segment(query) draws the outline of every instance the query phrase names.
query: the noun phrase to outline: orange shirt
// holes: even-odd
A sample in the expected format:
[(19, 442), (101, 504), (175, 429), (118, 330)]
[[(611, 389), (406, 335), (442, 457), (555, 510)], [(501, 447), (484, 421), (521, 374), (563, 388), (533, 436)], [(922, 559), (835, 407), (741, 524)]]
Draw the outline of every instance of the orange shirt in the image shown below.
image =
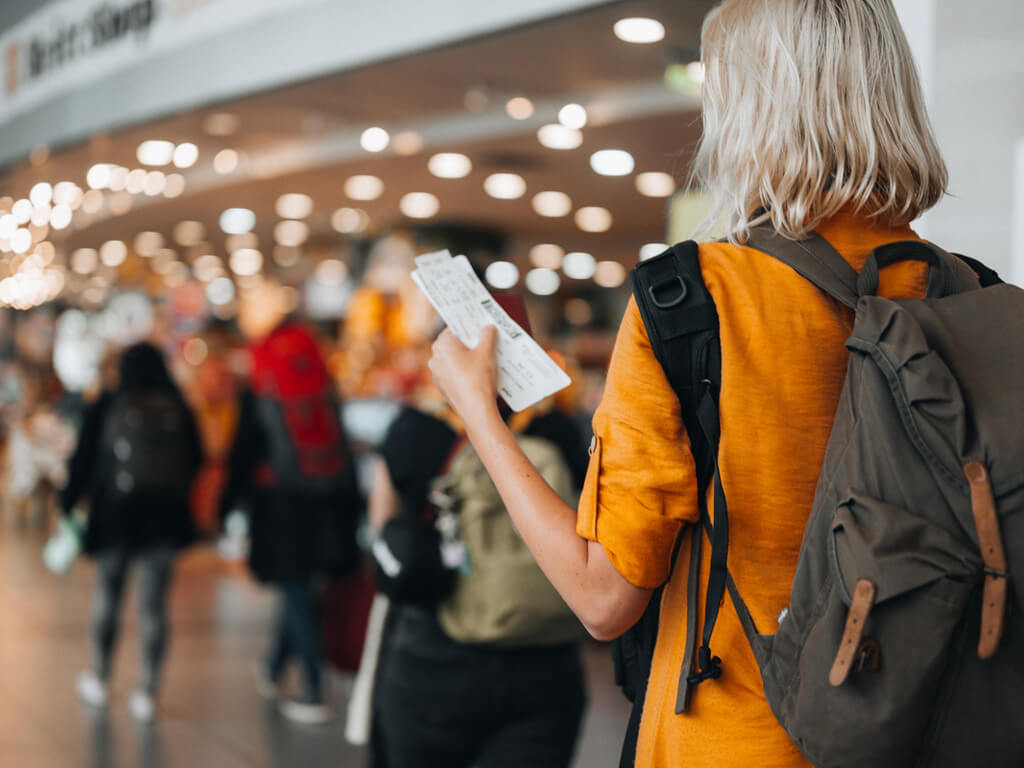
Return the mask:
[[(723, 661), (723, 676), (695, 687), (687, 714), (675, 715), (677, 687), (684, 651), (689, 546), (681, 546), (673, 568), (672, 555), (677, 535), (699, 517), (695, 469), (678, 403), (653, 352), (635, 302), (631, 300), (619, 331), (602, 401), (593, 418), (595, 445), (579, 507), (577, 530), (582, 537), (600, 542), (614, 565), (632, 584), (650, 589), (665, 583), (658, 636), (639, 735), (636, 764), (640, 768), (695, 767), (787, 768), (808, 765), (773, 716), (765, 700), (759, 671), (727, 594), (710, 647)], [(846, 370), (848, 355), (844, 343), (853, 327), (853, 312), (771, 257), (746, 247), (710, 242), (699, 247), (703, 277), (718, 309), (722, 350), (721, 437), (719, 463), (730, 512), (729, 568), (760, 632), (774, 632), (778, 614), (787, 604), (800, 546)], [(909, 227), (891, 231), (840, 214), (818, 230), (858, 272), (872, 249), (890, 241), (918, 239)], [(891, 297), (924, 295), (925, 265), (907, 261), (883, 270), (879, 294)], [(698, 623), (703, 624), (709, 548), (702, 559)]]

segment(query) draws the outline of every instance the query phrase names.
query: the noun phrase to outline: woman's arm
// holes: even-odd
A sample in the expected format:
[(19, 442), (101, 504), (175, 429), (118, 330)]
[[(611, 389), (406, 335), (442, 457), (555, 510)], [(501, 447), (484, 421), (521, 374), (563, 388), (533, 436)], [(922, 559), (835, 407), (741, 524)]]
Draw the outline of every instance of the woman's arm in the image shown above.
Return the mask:
[(616, 637), (633, 625), (643, 612), (650, 598), (651, 590), (635, 587), (616, 570), (599, 543), (585, 540), (576, 534), (576, 512), (550, 488), (520, 449), (511, 432), (500, 417), (496, 402), (496, 328), (487, 327), (476, 349), (468, 349), (447, 329), (434, 344), (430, 367), (435, 381), (465, 423), (467, 434), (489, 472), (517, 528), (545, 574), (591, 634), (597, 639), (606, 640)]

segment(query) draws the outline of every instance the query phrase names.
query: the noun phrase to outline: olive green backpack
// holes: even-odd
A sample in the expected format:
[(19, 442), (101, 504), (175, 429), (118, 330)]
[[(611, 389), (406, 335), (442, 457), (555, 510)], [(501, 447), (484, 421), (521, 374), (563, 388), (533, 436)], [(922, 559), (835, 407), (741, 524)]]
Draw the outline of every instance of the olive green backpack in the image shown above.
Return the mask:
[[(467, 444), (455, 458), (448, 473), (432, 498), (440, 508), (438, 526), (441, 532), (443, 548), (461, 547), (454, 589), (438, 606), (438, 616), (441, 626), (449, 636), (460, 642), (513, 648), (562, 644), (582, 639), (582, 626), (543, 573), (518, 533), (489, 475), (472, 445)], [(572, 482), (570, 470), (556, 447), (546, 440), (517, 435), (518, 444), (541, 475), (565, 501), (572, 503)]]
[[(696, 638), (697, 578), (690, 570), (687, 651), (679, 681), (677, 712), (684, 717), (692, 689), (729, 673), (730, 662), (711, 653), (715, 620), (727, 590), (761, 670), (766, 698), (782, 727), (817, 768), (884, 768), (977, 766), (1012, 768), (1024, 767), (1024, 479), (1024, 290), (1003, 283), (982, 288), (966, 262), (920, 241), (891, 243), (874, 250), (859, 275), (820, 235), (796, 243), (757, 228), (747, 244), (783, 262), (855, 314), (848, 369), (803, 540), (788, 606), (761, 606), (779, 612), (777, 626), (757, 628), (729, 572), (727, 495), (717, 471), (719, 350), (717, 314), (700, 274), (696, 243), (682, 243), (634, 270), (634, 292), (654, 349), (680, 399), (702, 481), (714, 484), (714, 516), (701, 503), (702, 523), (690, 538), (692, 569), (699, 560), (702, 540), (710, 543), (711, 566), (702, 638)], [(911, 258), (931, 265), (925, 299), (889, 299), (876, 296), (881, 268)]]

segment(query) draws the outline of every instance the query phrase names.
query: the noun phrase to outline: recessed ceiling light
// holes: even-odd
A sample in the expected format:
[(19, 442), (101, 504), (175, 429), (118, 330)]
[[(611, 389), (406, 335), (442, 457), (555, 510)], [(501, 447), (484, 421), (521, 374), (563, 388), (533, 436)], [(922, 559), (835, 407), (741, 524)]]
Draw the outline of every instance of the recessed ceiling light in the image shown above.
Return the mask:
[(621, 285), (625, 280), (627, 273), (625, 266), (618, 261), (608, 260), (598, 262), (594, 275), (594, 280), (597, 285), (606, 288), (615, 288)]
[(127, 248), (124, 242), (119, 240), (111, 240), (103, 243), (99, 250), (100, 261), (106, 266), (111, 267), (117, 267), (125, 261), (127, 254)]
[(184, 192), (185, 186), (185, 180), (183, 176), (177, 173), (172, 173), (167, 175), (163, 195), (168, 198), (174, 198), (179, 196)]
[(636, 175), (635, 184), (638, 192), (644, 196), (657, 198), (670, 196), (675, 190), (675, 180), (670, 174), (662, 172), (646, 172)]
[(17, 228), (11, 236), (10, 241), (11, 250), (16, 254), (24, 254), (31, 246), (33, 238), (31, 233), (28, 229), (22, 228)]
[(70, 263), (72, 270), (79, 274), (88, 274), (96, 268), (98, 261), (98, 254), (96, 250), (91, 248), (80, 248), (71, 253)]
[(428, 161), (428, 169), (435, 177), (453, 179), (462, 178), (468, 175), (472, 168), (472, 163), (469, 157), (460, 153), (447, 152), (434, 154)]
[(33, 226), (38, 227), (48, 224), (50, 218), (51, 208), (48, 204), (34, 207), (30, 221)]
[(145, 188), (147, 172), (143, 169), (133, 169), (127, 175), (124, 189), (131, 194), (140, 194)]
[(400, 201), (400, 209), (402, 213), (411, 218), (424, 219), (433, 217), (438, 212), (440, 205), (438, 198), (434, 194), (423, 192), (412, 192), (403, 196)]
[(345, 234), (352, 234), (359, 233), (365, 230), (369, 224), (369, 218), (365, 211), (355, 208), (344, 207), (336, 210), (332, 215), (331, 220), (331, 224), (334, 229), (340, 233)]
[(231, 173), (236, 170), (239, 164), (239, 156), (238, 152), (230, 148), (226, 148), (221, 150), (214, 156), (213, 165), (215, 172), (222, 175)]
[(302, 219), (307, 217), (313, 212), (313, 201), (308, 195), (300, 193), (286, 193), (277, 198), (275, 205), (275, 210), (278, 216), (284, 219)]
[(112, 167), (109, 163), (97, 163), (90, 167), (86, 175), (86, 181), (88, 186), (92, 189), (104, 189), (108, 184), (110, 179)]
[(553, 123), (542, 126), (538, 131), (537, 136), (540, 143), (547, 148), (559, 150), (569, 150), (577, 148), (581, 145), (583, 140), (581, 132), (577, 129), (569, 128), (559, 123)]
[(172, 157), (173, 164), (179, 168), (188, 168), (195, 164), (198, 158), (199, 151), (197, 146), (193, 143), (189, 142), (185, 142), (177, 145), (174, 149)]
[(245, 234), (249, 232), (254, 228), (256, 221), (255, 213), (252, 210), (244, 208), (229, 208), (222, 212), (219, 221), (220, 226), (223, 232), (227, 234)]
[(166, 175), (159, 170), (150, 171), (146, 174), (143, 186), (143, 192), (148, 196), (155, 196), (159, 195), (164, 191), (166, 184)]
[(575, 219), (576, 224), (581, 230), (589, 232), (605, 232), (611, 227), (612, 221), (612, 217), (610, 211), (602, 207), (594, 206), (589, 206), (576, 210)]
[(55, 229), (62, 229), (67, 227), (71, 222), (71, 207), (61, 203), (57, 203), (50, 212), (50, 225)]
[(171, 141), (157, 140), (149, 140), (141, 142), (137, 149), (136, 155), (138, 160), (142, 165), (155, 166), (164, 166), (170, 164), (172, 161), (175, 146)]
[(618, 149), (605, 149), (593, 153), (590, 158), (590, 164), (593, 170), (600, 175), (609, 176), (624, 176), (630, 174), (635, 166), (634, 158), (629, 152)]
[(29, 222), (32, 216), (33, 206), (30, 200), (23, 198), (13, 203), (11, 208), (11, 212), (17, 224), (25, 224)]
[(585, 109), (581, 104), (571, 103), (564, 106), (559, 110), (558, 117), (560, 123), (564, 126), (571, 129), (581, 129), (587, 124), (587, 113)]
[(705, 66), (700, 60), (687, 63), (686, 70), (688, 75), (692, 81), (699, 84), (703, 84), (705, 80)]
[(485, 271), (485, 279), (491, 286), (499, 290), (506, 290), (515, 286), (519, 279), (519, 270), (515, 265), (507, 261), (495, 261), (488, 265)]
[(129, 170), (122, 166), (113, 166), (110, 171), (110, 175), (108, 181), (108, 188), (112, 191), (120, 191), (124, 189), (128, 179)]
[(376, 176), (368, 175), (355, 175), (348, 178), (344, 185), (344, 191), (347, 196), (352, 199), (364, 201), (368, 201), (376, 199), (382, 195), (384, 186), (382, 180)]
[(667, 249), (668, 245), (664, 243), (647, 243), (640, 248), (639, 255), (639, 260), (644, 261), (659, 255)]
[(531, 100), (522, 96), (509, 99), (506, 103), (506, 111), (509, 116), (517, 120), (525, 120), (532, 116), (534, 111), (534, 106)]
[(584, 280), (593, 277), (596, 269), (596, 261), (590, 253), (575, 251), (566, 254), (563, 260), (562, 269), (565, 275), (573, 279)]
[(386, 130), (380, 127), (374, 126), (363, 131), (360, 137), (360, 143), (363, 149), (369, 152), (375, 153), (380, 152), (387, 148), (390, 141), (390, 135)]
[(97, 212), (102, 208), (104, 199), (103, 193), (99, 190), (95, 189), (91, 189), (83, 194), (82, 209), (86, 214), (92, 214)]
[(136, 253), (144, 257), (149, 257), (156, 253), (164, 244), (164, 239), (161, 233), (154, 231), (144, 231), (138, 233), (133, 240), (133, 247)]
[(31, 189), (29, 195), (29, 199), (34, 206), (46, 206), (51, 202), (53, 193), (53, 187), (47, 182), (37, 182)]
[(4, 240), (9, 239), (17, 227), (17, 223), (14, 216), (11, 214), (5, 214), (0, 217), (0, 240)]
[(560, 269), (564, 255), (564, 249), (555, 244), (548, 243), (544, 243), (533, 246), (530, 250), (529, 255), (530, 262), (536, 267), (545, 268), (555, 270)]
[(395, 135), (392, 143), (396, 153), (405, 156), (414, 155), (421, 151), (424, 145), (423, 139), (419, 134), (414, 131), (403, 131)]
[(532, 205), (534, 209), (539, 215), (547, 217), (561, 217), (569, 214), (572, 208), (572, 202), (567, 194), (557, 191), (543, 191), (536, 194), (532, 199)]
[(490, 175), (485, 179), (484, 188), (488, 195), (497, 199), (516, 199), (522, 197), (526, 190), (526, 182), (520, 175), (511, 173), (496, 173)]
[(541, 296), (546, 296), (551, 295), (557, 292), (560, 286), (560, 279), (557, 273), (550, 269), (542, 268), (536, 268), (529, 271), (526, 276), (525, 281), (527, 289), (533, 294)]
[(231, 254), (229, 263), (232, 270), (239, 276), (251, 276), (256, 274), (260, 271), (263, 261), (262, 253), (258, 250), (250, 248), (244, 248), (238, 250)]
[(288, 246), (297, 246), (301, 245), (308, 239), (309, 233), (309, 229), (305, 222), (296, 220), (283, 220), (276, 224), (274, 230), (274, 237), (276, 242), (281, 245)]
[(53, 202), (56, 204), (62, 204), (67, 205), (74, 210), (81, 201), (82, 191), (75, 183), (68, 181), (61, 181), (54, 186), (53, 195)]
[(631, 17), (618, 20), (613, 26), (614, 34), (620, 39), (626, 42), (638, 44), (648, 44), (658, 42), (665, 38), (665, 29), (663, 24), (655, 19), (644, 17)]

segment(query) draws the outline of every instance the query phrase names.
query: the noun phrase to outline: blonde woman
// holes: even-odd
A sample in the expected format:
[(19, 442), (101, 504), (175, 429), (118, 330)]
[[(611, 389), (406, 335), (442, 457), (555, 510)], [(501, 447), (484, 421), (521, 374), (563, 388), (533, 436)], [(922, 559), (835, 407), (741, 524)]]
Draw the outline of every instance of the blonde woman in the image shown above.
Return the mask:
[[(728, 566), (758, 626), (772, 627), (789, 594), (801, 540), (843, 381), (853, 314), (782, 263), (743, 244), (754, 226), (768, 224), (784, 238), (800, 240), (816, 230), (859, 272), (872, 248), (888, 242), (917, 238), (909, 224), (944, 195), (947, 173), (931, 132), (911, 54), (890, 0), (726, 0), (708, 15), (702, 31), (704, 136), (696, 159), (698, 176), (715, 199), (714, 218), (728, 222), (729, 241), (699, 245), (699, 263), (719, 316), (722, 357), (720, 476), (729, 499), (731, 540)], [(466, 424), (467, 432), (489, 469), (519, 530), (552, 582), (596, 638), (614, 639), (641, 617), (655, 589), (663, 586), (659, 627), (635, 753), (636, 766), (790, 767), (807, 764), (767, 707), (758, 668), (728, 597), (718, 615), (713, 651), (727, 661), (721, 678), (695, 688), (686, 714), (675, 714), (686, 630), (686, 590), (689, 549), (675, 544), (699, 518), (695, 467), (677, 400), (655, 356), (634, 301), (622, 321), (601, 404), (594, 417), (591, 461), (578, 511), (559, 501), (521, 454), (494, 408), (494, 333), (470, 351), (447, 332), (436, 342), (431, 366), (435, 379)], [(885, 297), (924, 295), (925, 265), (905, 261), (884, 270), (879, 293)], [(699, 594), (703, 596), (710, 565), (702, 557)]]

